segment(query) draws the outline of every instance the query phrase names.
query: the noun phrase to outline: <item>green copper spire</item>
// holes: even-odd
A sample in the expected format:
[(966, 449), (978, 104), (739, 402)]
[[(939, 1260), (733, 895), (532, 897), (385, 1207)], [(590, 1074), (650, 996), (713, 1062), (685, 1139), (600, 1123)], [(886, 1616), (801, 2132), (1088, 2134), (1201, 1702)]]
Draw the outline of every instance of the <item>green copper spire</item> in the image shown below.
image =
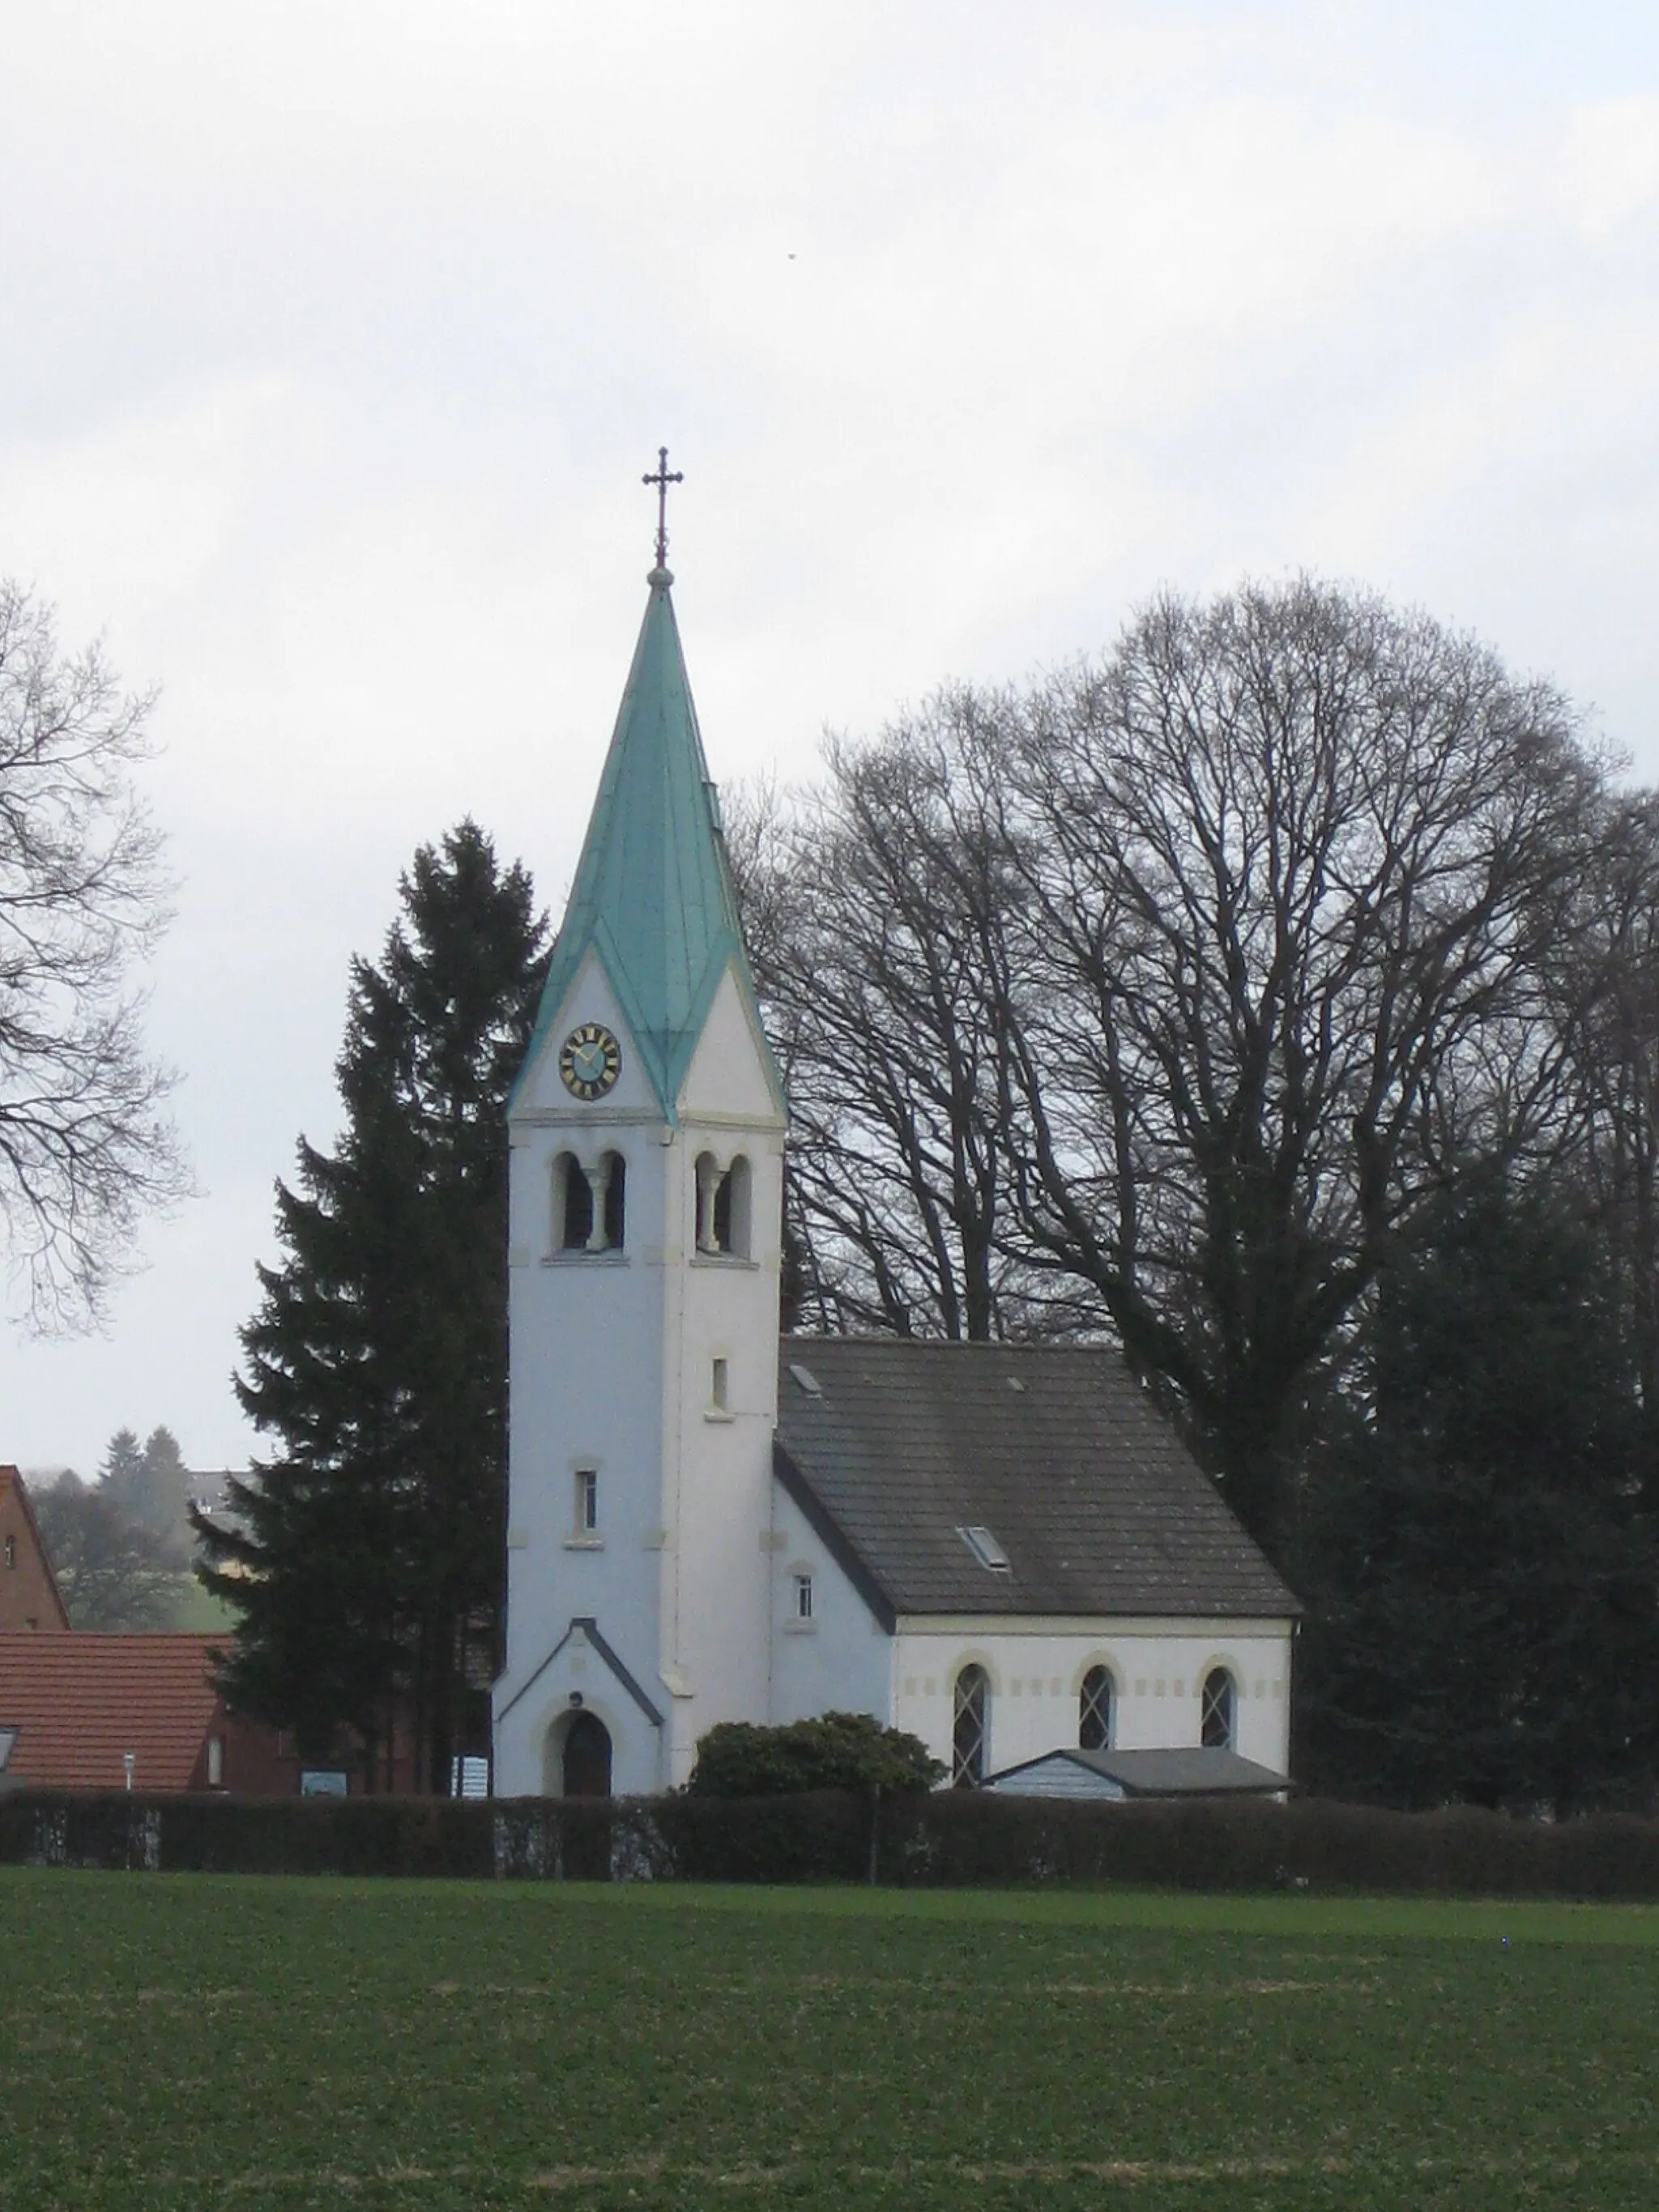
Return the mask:
[(650, 595), (565, 916), (556, 945), (526, 1066), (538, 1059), (587, 952), (597, 954), (666, 1119), (676, 1121), (676, 1103), (722, 974), (729, 963), (752, 1012), (756, 1004), (712, 783), (709, 780), (670, 594), (672, 576), (659, 562), (649, 576)]

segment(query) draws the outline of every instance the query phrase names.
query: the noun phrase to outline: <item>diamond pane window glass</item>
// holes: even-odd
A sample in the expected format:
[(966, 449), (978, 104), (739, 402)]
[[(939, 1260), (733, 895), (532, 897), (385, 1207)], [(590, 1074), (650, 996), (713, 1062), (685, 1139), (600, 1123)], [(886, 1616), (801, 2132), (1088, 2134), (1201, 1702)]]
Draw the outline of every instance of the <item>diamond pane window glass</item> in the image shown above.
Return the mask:
[(1225, 1668), (1214, 1668), (1205, 1679), (1201, 1696), (1200, 1741), (1206, 1747), (1233, 1749), (1236, 1720), (1236, 1687), (1231, 1675)]
[(963, 1668), (955, 1684), (952, 1749), (952, 1786), (974, 1788), (984, 1780), (988, 1730), (989, 1683), (986, 1670), (975, 1663)]
[(1087, 1750), (1106, 1750), (1111, 1748), (1114, 1680), (1105, 1667), (1094, 1667), (1085, 1674), (1079, 1694), (1079, 1747)]

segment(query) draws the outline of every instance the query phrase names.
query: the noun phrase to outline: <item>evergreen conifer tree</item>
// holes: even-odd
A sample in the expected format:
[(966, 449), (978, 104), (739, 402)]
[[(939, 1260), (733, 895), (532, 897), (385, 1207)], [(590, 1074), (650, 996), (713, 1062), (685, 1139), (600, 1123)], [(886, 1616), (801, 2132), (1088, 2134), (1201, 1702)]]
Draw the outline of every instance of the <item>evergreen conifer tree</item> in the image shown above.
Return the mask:
[(97, 1477), (112, 1501), (127, 1510), (133, 1488), (142, 1480), (144, 1453), (137, 1435), (131, 1427), (122, 1426), (112, 1437)]
[(417, 1786), (444, 1790), (453, 1753), (480, 1747), (499, 1640), (505, 1508), (507, 1093), (526, 1049), (544, 962), (545, 927), (523, 868), (500, 869), (489, 839), (468, 820), (415, 857), (380, 962), (354, 961), (346, 1036), (337, 1069), (346, 1126), (332, 1154), (301, 1141), (296, 1185), (276, 1188), (282, 1265), (260, 1270), (262, 1304), (240, 1334), (246, 1362), (236, 1388), (246, 1410), (279, 1449), (249, 1482), (232, 1484), (236, 1521), (216, 1526), (192, 1513), (210, 1563), (203, 1578), (240, 1614), (223, 1686), (241, 1709), (294, 1730), (306, 1755), (337, 1755), (343, 1731), (356, 1733), (369, 1787), (387, 1767), (394, 1715), (402, 1714), (416, 1746)]
[(189, 1494), (188, 1474), (178, 1441), (167, 1426), (158, 1425), (141, 1448), (135, 1432), (125, 1426), (111, 1439), (100, 1473), (104, 1494), (110, 1504), (168, 1547), (183, 1564), (187, 1549), (186, 1511)]
[(1344, 1448), (1311, 1554), (1322, 1581), (1302, 1653), (1304, 1780), (1318, 1789), (1416, 1806), (1463, 1801), (1559, 1814), (1644, 1799), (1659, 1747), (1650, 1686), (1659, 1660), (1659, 1544), (1640, 1477), (1648, 1458), (1647, 1425), (1608, 1264), (1593, 1232), (1550, 1190), (1487, 1174), (1434, 1207), (1417, 1246), (1384, 1273), (1364, 1352), (1369, 1399)]

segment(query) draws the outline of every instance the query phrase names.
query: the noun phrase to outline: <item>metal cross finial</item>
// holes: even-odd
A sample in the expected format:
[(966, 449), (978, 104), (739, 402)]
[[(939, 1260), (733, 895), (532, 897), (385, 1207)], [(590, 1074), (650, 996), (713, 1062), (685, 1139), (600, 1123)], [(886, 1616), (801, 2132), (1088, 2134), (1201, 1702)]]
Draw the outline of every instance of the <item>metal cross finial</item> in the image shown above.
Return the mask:
[(666, 468), (667, 448), (659, 448), (659, 465), (657, 472), (643, 475), (642, 481), (647, 487), (655, 486), (659, 493), (659, 521), (656, 539), (656, 562), (659, 568), (665, 568), (668, 543), (665, 525), (665, 506), (667, 486), (684, 482), (684, 471), (669, 472)]

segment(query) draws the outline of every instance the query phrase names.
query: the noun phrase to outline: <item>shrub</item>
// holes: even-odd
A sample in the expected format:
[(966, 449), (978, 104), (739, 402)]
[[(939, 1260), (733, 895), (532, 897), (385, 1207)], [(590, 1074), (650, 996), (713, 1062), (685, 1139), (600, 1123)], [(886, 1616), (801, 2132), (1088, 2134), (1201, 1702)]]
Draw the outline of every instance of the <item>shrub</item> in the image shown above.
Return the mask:
[(925, 1793), (944, 1778), (945, 1771), (913, 1734), (884, 1727), (867, 1715), (835, 1712), (778, 1727), (727, 1722), (714, 1728), (699, 1741), (697, 1763), (688, 1787), (693, 1795), (726, 1799), (764, 1797), (837, 1790), (893, 1796)]

